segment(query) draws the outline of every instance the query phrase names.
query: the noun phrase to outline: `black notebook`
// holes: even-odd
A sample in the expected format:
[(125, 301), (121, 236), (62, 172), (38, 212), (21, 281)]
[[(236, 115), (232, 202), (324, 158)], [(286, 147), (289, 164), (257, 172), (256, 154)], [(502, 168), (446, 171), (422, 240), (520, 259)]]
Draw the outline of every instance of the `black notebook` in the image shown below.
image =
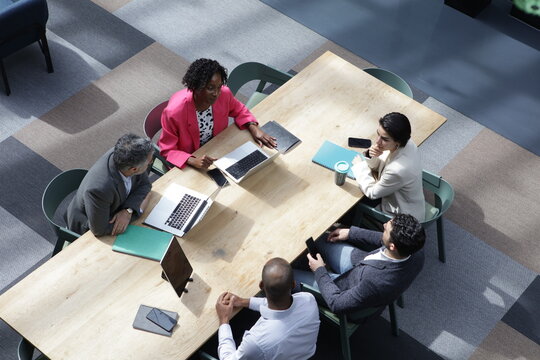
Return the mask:
[[(171, 337), (173, 329), (170, 333), (146, 318), (146, 316), (153, 308), (145, 305), (140, 305), (140, 306), (133, 323), (133, 327), (136, 329), (152, 332), (158, 334), (167, 336)], [(159, 309), (174, 319), (178, 320), (178, 313), (169, 311)]]
[(282, 154), (286, 153), (291, 150), (296, 146), (301, 143), (301, 140), (291, 133), (286, 129), (275, 121), (270, 121), (264, 125), (260, 128), (264, 131), (277, 139), (277, 145), (276, 149)]

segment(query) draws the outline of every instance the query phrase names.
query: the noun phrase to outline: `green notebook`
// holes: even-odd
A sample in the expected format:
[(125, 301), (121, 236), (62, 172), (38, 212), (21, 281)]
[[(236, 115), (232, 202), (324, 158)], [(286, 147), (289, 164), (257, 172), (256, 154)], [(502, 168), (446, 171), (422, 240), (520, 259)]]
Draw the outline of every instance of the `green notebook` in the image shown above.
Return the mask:
[(173, 236), (169, 233), (149, 228), (132, 225), (128, 225), (126, 230), (123, 234), (118, 235), (112, 247), (112, 250), (146, 258), (160, 262)]

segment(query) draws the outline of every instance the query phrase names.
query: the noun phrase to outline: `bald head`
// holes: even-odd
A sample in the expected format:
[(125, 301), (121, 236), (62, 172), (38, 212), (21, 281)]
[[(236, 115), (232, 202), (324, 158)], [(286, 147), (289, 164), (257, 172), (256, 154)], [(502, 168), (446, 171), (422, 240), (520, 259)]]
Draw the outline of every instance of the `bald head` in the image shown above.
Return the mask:
[(294, 285), (294, 279), (291, 265), (285, 260), (281, 258), (273, 258), (268, 261), (263, 268), (262, 273), (262, 281), (265, 293), (269, 301), (278, 302), (289, 298)]

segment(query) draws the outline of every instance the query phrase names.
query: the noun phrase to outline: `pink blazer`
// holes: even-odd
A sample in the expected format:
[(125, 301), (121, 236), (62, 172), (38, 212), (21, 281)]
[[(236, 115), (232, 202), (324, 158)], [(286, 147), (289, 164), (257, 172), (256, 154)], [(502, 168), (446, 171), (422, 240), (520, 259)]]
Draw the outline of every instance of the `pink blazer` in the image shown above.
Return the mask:
[[(200, 132), (197, 120), (195, 104), (193, 100), (193, 93), (186, 88), (172, 95), (167, 106), (164, 110), (161, 117), (162, 131), (158, 144), (161, 154), (171, 163), (181, 168), (185, 167), (187, 161), (194, 151), (200, 147)], [(223, 86), (220, 95), (212, 107), (214, 123), (213, 128), (213, 137), (228, 127), (228, 117), (233, 117), (237, 126), (241, 129), (246, 129), (245, 124), (249, 122), (257, 122), (255, 118), (243, 104), (235, 98), (228, 87)]]

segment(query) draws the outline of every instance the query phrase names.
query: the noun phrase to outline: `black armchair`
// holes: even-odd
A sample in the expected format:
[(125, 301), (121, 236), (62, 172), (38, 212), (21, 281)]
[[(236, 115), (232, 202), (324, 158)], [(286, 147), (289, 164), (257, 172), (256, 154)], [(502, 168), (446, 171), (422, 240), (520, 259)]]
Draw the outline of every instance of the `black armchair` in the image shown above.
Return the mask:
[(46, 37), (46, 25), (48, 18), (48, 9), (46, 0), (0, 0), (0, 71), (2, 74), (6, 94), (10, 95), (11, 92), (5, 68), (3, 62), (4, 58), (25, 47), (37, 41), (45, 57), (48, 73), (54, 72)]

